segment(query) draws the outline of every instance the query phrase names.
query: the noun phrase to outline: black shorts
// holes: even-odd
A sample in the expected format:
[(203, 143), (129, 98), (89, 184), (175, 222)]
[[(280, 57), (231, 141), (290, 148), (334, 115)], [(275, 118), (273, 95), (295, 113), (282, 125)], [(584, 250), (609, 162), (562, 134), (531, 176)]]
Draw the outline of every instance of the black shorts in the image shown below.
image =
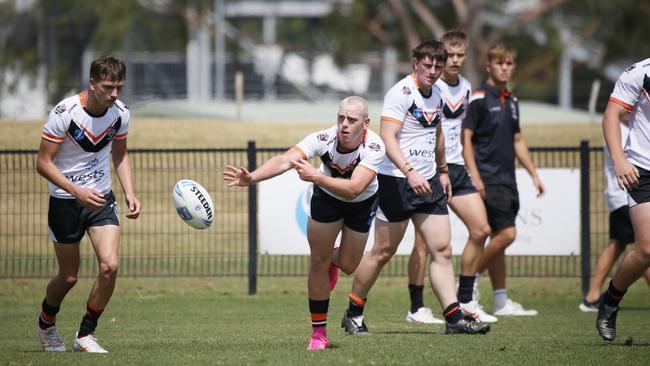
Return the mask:
[(650, 171), (641, 168), (637, 166), (636, 167), (638, 170), (640, 175), (639, 180), (639, 184), (633, 189), (628, 191), (629, 197), (631, 197), (633, 201), (630, 201), (630, 207), (639, 204), (650, 202)]
[(508, 186), (500, 185), (490, 186), (486, 185), (484, 202), (486, 209), (488, 220), (492, 233), (496, 233), (501, 230), (506, 228), (515, 226), (515, 220), (520, 207), (519, 202), (518, 191), (514, 188)]
[(432, 194), (428, 195), (418, 195), (413, 191), (406, 178), (378, 174), (379, 188), (379, 206), (384, 217), (390, 222), (399, 222), (409, 219), (413, 214), (418, 213), (438, 215), (448, 215), (447, 202), (447, 198), (439, 182), (437, 175), (428, 180), (432, 190)]
[(616, 240), (625, 245), (635, 242), (634, 232), (629, 213), (629, 207), (625, 205), (609, 213), (609, 233), (610, 240)]
[(102, 209), (95, 211), (90, 210), (81, 205), (76, 199), (63, 199), (50, 196), (48, 216), (48, 223), (50, 238), (54, 241), (61, 244), (71, 244), (80, 242), (87, 229), (92, 226), (119, 225), (117, 214), (117, 205), (112, 191), (104, 196), (106, 203)]
[(452, 196), (460, 196), (478, 192), (477, 191), (473, 182), (470, 177), (464, 165), (454, 164), (448, 164), (449, 173), (449, 177), (452, 188)]
[(332, 196), (325, 192), (316, 185), (314, 185), (310, 206), (310, 217), (315, 221), (323, 223), (330, 223), (343, 219), (343, 224), (353, 230), (362, 233), (367, 233), (369, 230), (376, 212), (378, 203), (378, 194), (376, 193), (365, 200), (357, 202), (344, 202)]

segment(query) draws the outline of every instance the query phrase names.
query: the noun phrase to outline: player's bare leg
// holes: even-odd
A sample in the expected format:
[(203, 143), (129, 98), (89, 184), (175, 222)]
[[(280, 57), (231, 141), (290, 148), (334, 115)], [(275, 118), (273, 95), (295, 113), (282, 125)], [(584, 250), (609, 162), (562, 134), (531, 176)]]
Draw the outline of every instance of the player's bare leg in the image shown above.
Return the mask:
[(469, 233), (469, 237), (461, 256), (461, 274), (468, 276), (472, 276), (479, 272), (479, 267), (484, 250), (485, 243), (490, 233), (490, 228), (488, 224), (487, 217), (484, 204), (477, 192), (472, 194), (453, 197), (449, 205), (467, 227)]
[(597, 302), (602, 290), (602, 286), (620, 255), (625, 251), (625, 245), (621, 244), (618, 240), (613, 239), (612, 238), (604, 249), (597, 261), (594, 275), (589, 289), (584, 299), (589, 303), (593, 303)]
[(600, 301), (596, 327), (603, 340), (612, 341), (616, 338), (616, 321), (618, 310), (618, 306), (629, 286), (646, 273), (650, 267), (650, 227), (648, 223), (650, 219), (650, 202), (636, 205), (630, 208), (630, 216), (635, 236), (636, 243), (633, 249), (625, 256), (618, 269), (611, 281), (607, 290), (602, 296)]
[(412, 218), (416, 228), (421, 234), (432, 256), (430, 267), (429, 275), (432, 288), (442, 307), (444, 308), (456, 301), (453, 266), (451, 260), (451, 248), (450, 241), (451, 235), (450, 231), (449, 216), (445, 215), (414, 214)]
[(99, 272), (91, 290), (87, 303), (87, 311), (81, 322), (80, 328), (74, 338), (73, 347), (74, 351), (80, 351), (98, 353), (106, 353), (107, 351), (97, 343), (94, 333), (99, 318), (110, 300), (114, 291), (119, 265), (120, 227), (115, 225), (105, 225), (103, 226), (93, 226), (88, 229), (88, 233), (96, 255), (99, 268)]
[(54, 242), (54, 249), (59, 267), (57, 275), (51, 279), (46, 288), (46, 295), (42, 307), (44, 308), (37, 318), (39, 336), (42, 350), (49, 352), (62, 352), (66, 351), (65, 345), (60, 336), (57, 328), (55, 324), (56, 316), (67, 293), (76, 285), (80, 262), (79, 244), (61, 244)]
[(332, 261), (340, 270), (349, 275), (355, 271), (361, 261), (369, 233), (364, 233), (353, 230), (346, 226), (343, 226), (340, 246), (334, 252)]
[(451, 208), (463, 222), (468, 230), (469, 234), (468, 240), (463, 250), (461, 257), (461, 273), (459, 277), (459, 286), (457, 295), (463, 311), (464, 315), (472, 317), (478, 321), (483, 322), (497, 322), (497, 318), (485, 312), (479, 303), (477, 298), (473, 298), (473, 293), (477, 286), (477, 273), (479, 273), (479, 266), (483, 255), (485, 243), (490, 233), (490, 229), (484, 204), (478, 193), (469, 194), (454, 197), (448, 202)]
[(430, 262), (429, 250), (426, 245), (420, 233), (416, 229), (413, 249), (408, 262), (408, 276), (409, 280), (408, 284), (409, 294), (411, 305), (405, 319), (408, 323), (425, 324), (444, 324), (444, 321), (435, 317), (431, 309), (425, 306), (423, 301), (424, 281), (426, 270)]
[(363, 311), (368, 293), (376, 281), (383, 267), (390, 259), (394, 255), (408, 225), (408, 220), (393, 223), (377, 219), (375, 221), (375, 239), (373, 247), (370, 252), (363, 256), (356, 270), (353, 281), (351, 293), (349, 295), (349, 306), (342, 319), (342, 326), (348, 334), (369, 334), (363, 318)]
[(319, 350), (327, 348), (329, 344), (327, 336), (326, 328), (330, 294), (330, 288), (328, 276), (328, 272), (332, 259), (332, 252), (333, 244), (343, 225), (342, 219), (332, 223), (320, 223), (309, 218), (307, 228), (308, 236), (308, 240), (310, 248), (310, 271), (308, 277), (308, 297), (312, 326), (312, 335), (308, 346), (308, 350)]
[(432, 256), (429, 272), (431, 286), (442, 308), (446, 324), (446, 334), (484, 334), (490, 331), (490, 325), (482, 324), (464, 319), (461, 308), (456, 296), (453, 267), (451, 260), (451, 229), (448, 215), (413, 214), (412, 219), (416, 228), (421, 234)]

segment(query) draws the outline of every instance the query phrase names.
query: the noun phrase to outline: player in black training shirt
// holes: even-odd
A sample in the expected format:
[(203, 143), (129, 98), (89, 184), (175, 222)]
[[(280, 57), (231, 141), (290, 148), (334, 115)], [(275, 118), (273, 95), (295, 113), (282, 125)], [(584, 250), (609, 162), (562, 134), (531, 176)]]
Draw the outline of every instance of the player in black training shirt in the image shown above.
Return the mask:
[(473, 91), (463, 125), (463, 155), (469, 172), (477, 190), (484, 200), (491, 230), (490, 240), (485, 249), (478, 273), (488, 268), (494, 292), (494, 316), (509, 315), (529, 316), (538, 314), (536, 310), (526, 310), (520, 304), (509, 299), (506, 290), (505, 249), (514, 241), (516, 234), (515, 219), (519, 209), (519, 202), (515, 174), (515, 156), (531, 176), (539, 197), (544, 194), (545, 188), (536, 171), (519, 126), (519, 111), (517, 98), (507, 90), (507, 84), (515, 69), (516, 52), (510, 45), (499, 43), (489, 49), (487, 66), (488, 78), (478, 89)]

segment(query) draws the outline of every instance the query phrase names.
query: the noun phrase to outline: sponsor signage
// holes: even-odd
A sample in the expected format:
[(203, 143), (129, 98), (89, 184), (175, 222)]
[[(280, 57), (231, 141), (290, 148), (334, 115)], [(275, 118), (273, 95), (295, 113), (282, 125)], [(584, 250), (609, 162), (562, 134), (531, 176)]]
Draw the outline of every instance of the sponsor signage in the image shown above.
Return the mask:
[[(538, 173), (545, 185), (547, 191), (544, 197), (537, 199), (532, 180), (524, 169), (517, 169), (516, 174), (519, 192), (520, 210), (516, 220), (517, 230), (516, 240), (505, 252), (510, 255), (578, 255), (580, 251), (580, 198), (579, 169), (538, 169)], [(312, 188), (311, 184), (301, 181), (293, 169), (284, 174), (259, 184), (259, 228), (260, 252), (264, 254), (289, 254), (302, 255), (309, 254), (309, 247), (307, 243), (306, 230)], [(450, 210), (453, 255), (461, 254), (467, 240), (468, 232), (459, 218)], [(413, 244), (414, 232), (413, 225), (410, 224), (396, 254), (410, 254)], [(366, 251), (370, 249), (374, 241), (374, 223), (370, 230)]]

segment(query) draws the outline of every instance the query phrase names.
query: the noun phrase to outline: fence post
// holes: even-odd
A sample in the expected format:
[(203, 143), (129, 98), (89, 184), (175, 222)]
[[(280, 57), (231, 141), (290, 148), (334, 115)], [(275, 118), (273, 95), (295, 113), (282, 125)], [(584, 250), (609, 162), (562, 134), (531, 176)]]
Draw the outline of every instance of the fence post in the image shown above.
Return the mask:
[[(257, 190), (257, 186), (254, 184), (249, 186), (248, 191), (248, 255), (248, 277), (249, 287), (248, 291), (249, 295), (256, 294), (257, 282)], [(256, 145), (255, 141), (248, 141), (247, 146), (248, 168), (249, 172), (256, 170), (256, 163), (257, 159), (256, 154)]]
[(589, 142), (586, 140), (581, 140), (580, 145), (580, 175), (581, 199), (580, 204), (581, 210), (580, 214), (581, 218), (581, 276), (582, 292), (584, 296), (588, 292), (590, 279), (590, 261), (591, 257), (590, 250), (590, 167)]

